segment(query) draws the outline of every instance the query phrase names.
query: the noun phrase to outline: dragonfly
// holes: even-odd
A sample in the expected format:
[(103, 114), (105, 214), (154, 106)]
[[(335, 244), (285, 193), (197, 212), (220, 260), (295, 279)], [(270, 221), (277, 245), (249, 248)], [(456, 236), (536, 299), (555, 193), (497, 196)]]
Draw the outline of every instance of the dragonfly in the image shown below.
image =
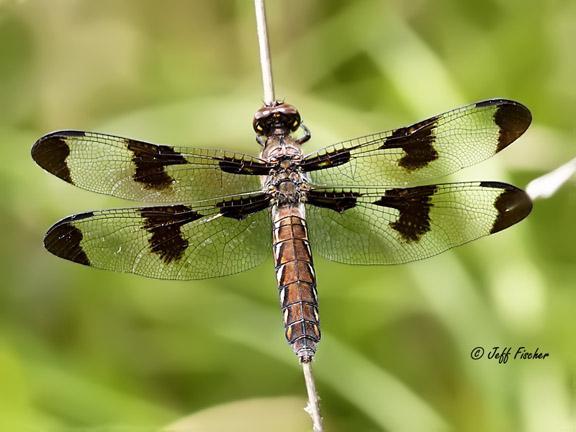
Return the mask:
[(43, 136), (32, 146), (32, 158), (45, 170), (75, 186), (95, 192), (148, 203), (139, 207), (90, 211), (69, 216), (54, 224), (45, 234), (44, 247), (54, 255), (87, 266), (161, 279), (190, 280), (224, 276), (251, 269), (273, 255), (286, 340), (302, 363), (312, 361), (321, 337), (313, 253), (340, 263), (357, 265), (400, 264), (428, 258), (451, 248), (506, 229), (527, 217), (533, 202), (523, 190), (509, 184), (493, 181), (430, 183), (431, 179), (445, 176), (486, 159), (506, 148), (526, 131), (532, 121), (530, 111), (521, 103), (504, 99), (491, 99), (458, 108), (408, 126), (352, 139), (305, 154), (303, 148), (312, 135), (295, 107), (280, 100), (261, 107), (255, 114), (252, 125), (261, 149), (259, 157), (223, 150), (161, 145), (100, 133), (71, 130), (57, 131)]

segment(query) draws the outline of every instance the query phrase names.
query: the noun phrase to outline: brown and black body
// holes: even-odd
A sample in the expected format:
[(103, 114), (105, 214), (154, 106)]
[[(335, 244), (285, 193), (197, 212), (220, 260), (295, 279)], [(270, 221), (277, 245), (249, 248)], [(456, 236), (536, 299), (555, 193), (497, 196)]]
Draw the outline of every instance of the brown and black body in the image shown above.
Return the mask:
[[(301, 125), (300, 117), (296, 109), (289, 104), (277, 103), (271, 106), (265, 106), (257, 112), (254, 121), (254, 129), (258, 133), (257, 140), (264, 147), (261, 154), (262, 159), (275, 166), (268, 175), (262, 178), (263, 187), (272, 197), (272, 232), (273, 251), (286, 339), (302, 362), (309, 362), (315, 353), (317, 344), (320, 340), (320, 333), (316, 281), (306, 222), (305, 203), (308, 188), (308, 179), (300, 166), (303, 156), (300, 146), (310, 138), (308, 130)], [(302, 126), (305, 132), (303, 137), (297, 139), (290, 135)]]

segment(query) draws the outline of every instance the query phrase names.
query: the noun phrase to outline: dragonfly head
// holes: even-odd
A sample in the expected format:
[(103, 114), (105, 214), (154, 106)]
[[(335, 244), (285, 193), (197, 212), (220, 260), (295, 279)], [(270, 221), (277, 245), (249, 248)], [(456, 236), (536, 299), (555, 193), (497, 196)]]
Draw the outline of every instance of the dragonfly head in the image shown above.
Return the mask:
[(277, 101), (270, 105), (265, 105), (256, 112), (253, 122), (253, 128), (258, 135), (268, 136), (275, 135), (286, 135), (297, 130), (300, 125), (301, 121), (300, 115), (297, 109), (292, 105), (282, 102)]

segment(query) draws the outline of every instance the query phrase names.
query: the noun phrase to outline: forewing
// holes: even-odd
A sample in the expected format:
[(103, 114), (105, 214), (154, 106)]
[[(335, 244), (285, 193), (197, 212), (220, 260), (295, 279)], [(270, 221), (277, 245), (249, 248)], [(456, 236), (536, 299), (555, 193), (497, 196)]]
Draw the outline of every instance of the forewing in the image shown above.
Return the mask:
[(304, 171), (310, 172), (311, 181), (317, 185), (344, 187), (405, 185), (411, 182), (420, 182), (452, 173), (486, 159), (505, 148), (523, 134), (531, 123), (531, 115), (528, 109), (518, 102), (500, 99), (479, 102), (441, 114), (407, 127), (366, 136), (337, 144), (306, 156), (302, 164)]
[(81, 188), (126, 199), (154, 202), (187, 202), (261, 190), (258, 175), (266, 175), (270, 169), (267, 163), (251, 156), (223, 151), (159, 145), (105, 134), (77, 131), (60, 131), (46, 135), (38, 140), (32, 148), (32, 158), (44, 169), (64, 180)]
[(63, 219), (50, 228), (45, 237), (45, 246), (51, 253), (68, 260), (102, 269), (133, 273), (153, 278), (178, 280), (201, 279), (228, 275), (249, 269), (259, 264), (271, 253), (271, 223), (268, 208), (270, 200), (265, 194), (256, 195), (195, 206), (177, 205), (106, 210), (79, 214)]
[(471, 183), (454, 183), (405, 188), (345, 191), (332, 189), (319, 189), (311, 191), (308, 197), (307, 214), (312, 250), (328, 259), (349, 264), (397, 264), (419, 260), (436, 255), (451, 248), (502, 230), (520, 221), (528, 215), (532, 207), (531, 201), (525, 192), (511, 185), (495, 182), (475, 182)]

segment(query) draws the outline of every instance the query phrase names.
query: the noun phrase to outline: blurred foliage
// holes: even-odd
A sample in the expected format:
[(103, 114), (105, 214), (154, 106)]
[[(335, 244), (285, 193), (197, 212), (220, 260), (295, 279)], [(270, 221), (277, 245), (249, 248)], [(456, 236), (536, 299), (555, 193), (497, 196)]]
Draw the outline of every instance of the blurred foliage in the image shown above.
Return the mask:
[[(215, 146), (257, 153), (250, 121), (262, 98), (253, 12), (251, 1), (53, 0), (0, 0), (0, 144), (2, 151), (0, 218), (2, 222), (0, 312), (0, 430), (156, 430), (173, 423), (173, 430), (284, 430), (308, 430), (303, 411), (305, 392), (297, 361), (283, 339), (272, 261), (249, 272), (220, 279), (182, 283), (158, 281), (88, 269), (55, 258), (41, 248), (44, 230), (59, 217), (86, 210), (131, 204), (75, 189), (42, 171), (28, 156), (31, 145), (39, 135), (61, 128), (94, 130), (178, 145)], [(575, 192), (572, 184), (547, 201), (538, 202), (528, 220), (507, 231), (421, 263), (394, 267), (350, 267), (316, 259), (324, 334), (315, 366), (328, 431), (409, 431), (420, 430), (497, 431), (574, 431), (576, 265)], [(520, 100), (532, 110), (535, 122), (524, 138), (496, 158), (464, 172), (460, 178), (511, 181), (520, 186), (574, 156), (576, 106), (576, 3), (572, 0), (505, 0), (317, 1), (268, 2), (277, 95), (298, 106), (314, 136), (309, 148), (325, 146), (341, 139), (404, 125), (464, 103), (499, 96)], [(538, 348), (551, 354), (545, 361), (472, 361), (469, 352), (476, 346), (498, 346)]]

